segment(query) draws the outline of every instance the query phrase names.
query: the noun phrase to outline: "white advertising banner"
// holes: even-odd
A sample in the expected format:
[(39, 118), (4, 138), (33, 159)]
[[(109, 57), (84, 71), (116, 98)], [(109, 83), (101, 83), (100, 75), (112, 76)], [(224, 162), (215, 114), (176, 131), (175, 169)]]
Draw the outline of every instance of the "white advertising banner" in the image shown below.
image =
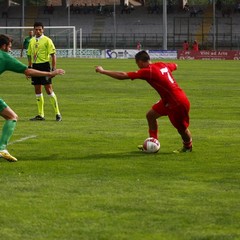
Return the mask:
[(150, 50), (146, 51), (149, 53), (151, 59), (177, 59), (177, 51), (161, 50)]
[[(140, 50), (130, 49), (116, 49), (112, 50), (108, 49), (106, 51), (105, 49), (105, 54), (106, 58), (110, 58), (117, 59), (115, 58), (121, 59), (134, 58), (135, 56), (139, 51)], [(146, 50), (150, 56), (151, 59), (177, 59), (177, 51), (159, 50)]]

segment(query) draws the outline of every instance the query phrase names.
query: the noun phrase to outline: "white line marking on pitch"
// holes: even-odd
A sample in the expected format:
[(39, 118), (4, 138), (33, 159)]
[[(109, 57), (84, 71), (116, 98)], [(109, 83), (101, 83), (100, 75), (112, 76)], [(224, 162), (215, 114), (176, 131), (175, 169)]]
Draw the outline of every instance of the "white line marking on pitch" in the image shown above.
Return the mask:
[(34, 135), (29, 135), (31, 136), (24, 137), (18, 140), (12, 141), (14, 142), (11, 142), (7, 145), (11, 145), (16, 143), (25, 141), (32, 138), (36, 138), (38, 136)]

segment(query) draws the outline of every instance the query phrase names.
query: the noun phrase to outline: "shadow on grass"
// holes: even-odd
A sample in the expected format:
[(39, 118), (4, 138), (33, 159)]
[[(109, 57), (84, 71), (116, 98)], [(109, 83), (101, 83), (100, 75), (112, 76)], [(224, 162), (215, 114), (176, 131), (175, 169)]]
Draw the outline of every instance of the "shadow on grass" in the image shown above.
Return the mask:
[(175, 153), (151, 153), (153, 154), (146, 153), (139, 151), (132, 151), (130, 152), (123, 152), (105, 153), (101, 153), (89, 154), (84, 156), (80, 156), (71, 158), (73, 160), (99, 160), (104, 159), (123, 160), (139, 160), (148, 158), (150, 159), (157, 158), (161, 158), (162, 155), (166, 156), (167, 155), (171, 155)]
[(62, 160), (66, 161), (73, 160), (78, 160), (82, 161), (87, 160), (92, 160), (96, 161), (105, 159), (119, 160), (123, 161), (128, 160), (135, 160), (133, 161), (144, 159), (154, 159), (158, 158), (162, 160), (166, 159), (166, 156), (177, 155), (175, 154), (170, 152), (152, 153), (153, 154), (146, 153), (139, 151), (133, 151), (129, 152), (123, 152), (103, 153), (96, 153), (80, 155), (80, 153), (78, 156), (73, 154), (65, 156), (63, 155), (56, 154), (52, 154), (48, 156), (44, 155), (41, 156), (37, 155), (36, 156), (31, 158), (32, 159), (25, 159), (19, 158), (20, 161), (57, 161)]

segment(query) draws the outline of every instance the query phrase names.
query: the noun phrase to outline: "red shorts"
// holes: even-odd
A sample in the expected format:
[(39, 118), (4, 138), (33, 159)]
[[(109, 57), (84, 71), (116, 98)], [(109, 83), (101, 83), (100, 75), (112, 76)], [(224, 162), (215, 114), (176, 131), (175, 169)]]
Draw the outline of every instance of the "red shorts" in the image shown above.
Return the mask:
[(159, 116), (168, 116), (170, 121), (175, 128), (179, 131), (183, 131), (187, 129), (189, 125), (189, 116), (190, 104), (188, 100), (186, 99), (180, 104), (176, 106), (170, 108), (165, 106), (161, 100), (152, 106), (152, 109), (158, 113), (161, 115)]

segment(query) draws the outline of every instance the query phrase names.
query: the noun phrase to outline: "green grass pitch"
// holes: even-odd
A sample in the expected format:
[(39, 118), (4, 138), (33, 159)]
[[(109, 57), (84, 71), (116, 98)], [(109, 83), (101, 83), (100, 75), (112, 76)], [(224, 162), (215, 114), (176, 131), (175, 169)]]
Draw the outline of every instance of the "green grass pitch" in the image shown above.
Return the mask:
[(231, 240), (240, 239), (240, 103), (239, 61), (173, 61), (178, 63), (179, 68), (174, 74), (176, 80), (185, 91), (191, 102), (191, 122), (190, 127), (193, 137), (193, 153), (176, 155), (172, 151), (182, 146), (181, 139), (167, 118), (159, 119), (159, 125), (161, 148), (158, 154), (144, 154), (138, 151), (137, 147), (148, 135), (147, 123), (145, 117), (146, 112), (159, 98), (156, 92), (144, 81), (120, 81), (95, 73), (94, 66), (101, 65), (107, 69), (129, 71), (137, 70), (134, 60), (65, 59), (58, 59), (58, 66), (66, 70), (66, 75), (54, 78), (54, 89), (57, 96), (63, 118), (63, 122), (56, 122), (51, 104), (45, 93), (45, 122), (30, 122), (29, 119), (37, 114), (34, 92), (29, 80), (25, 79), (23, 75), (8, 72), (1, 75), (1, 96), (19, 116), (17, 127), (8, 147), (9, 152), (18, 158), (18, 163), (10, 163), (0, 158), (0, 239), (5, 240), (145, 240)]

